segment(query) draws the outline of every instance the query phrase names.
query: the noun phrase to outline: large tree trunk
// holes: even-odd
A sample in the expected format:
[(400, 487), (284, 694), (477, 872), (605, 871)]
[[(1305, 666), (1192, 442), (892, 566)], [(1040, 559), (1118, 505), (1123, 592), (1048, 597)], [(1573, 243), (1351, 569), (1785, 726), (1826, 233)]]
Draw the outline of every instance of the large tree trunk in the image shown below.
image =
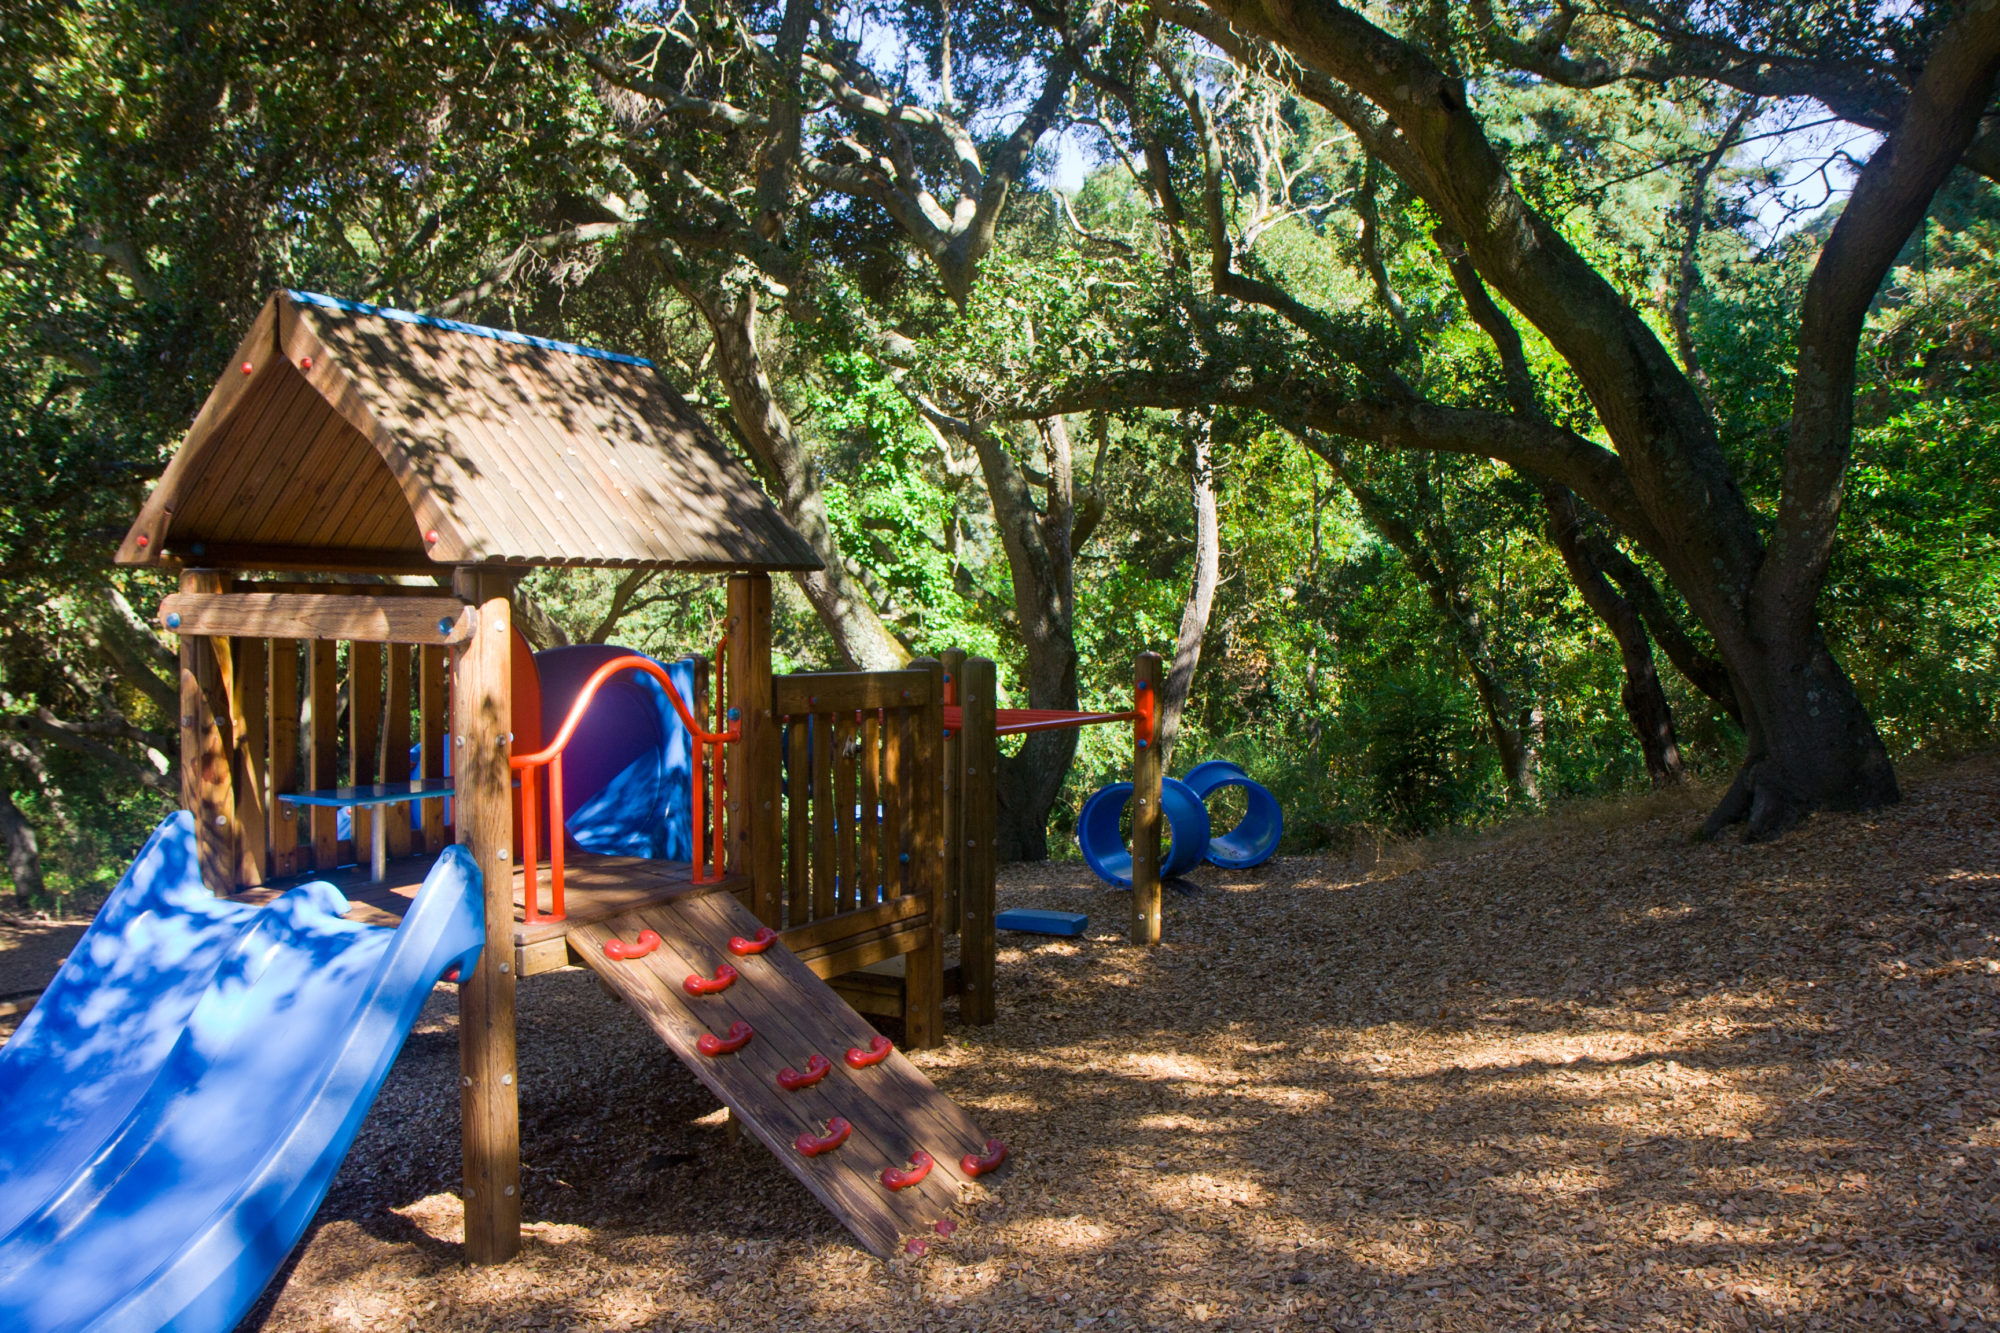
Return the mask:
[[(1621, 701), (1642, 748), (1643, 758), (1655, 788), (1681, 784), (1686, 778), (1669, 708), (1654, 665), (1651, 644), (1642, 619), (1631, 603), (1614, 589), (1583, 538), (1583, 519), (1574, 493), (1558, 483), (1537, 476), (1550, 538), (1586, 605), (1598, 616), (1619, 650), (1622, 673)], [(1486, 332), (1500, 356), (1509, 398), (1517, 412), (1532, 420), (1547, 421), (1518, 330), (1490, 297), (1472, 264), (1446, 234), (1433, 237), (1447, 254), (1450, 271), (1474, 321)]]
[(1670, 710), (1654, 661), (1650, 637), (1636, 608), (1613, 587), (1582, 541), (1582, 519), (1575, 496), (1559, 484), (1541, 482), (1549, 536), (1583, 599), (1611, 635), (1619, 651), (1622, 670), (1621, 702), (1640, 743), (1644, 760), (1655, 790), (1685, 784), (1687, 777)]
[(682, 287), (682, 291), (703, 314), (715, 337), (716, 366), (730, 399), (733, 416), (771, 488), (781, 513), (809, 541), (825, 568), (793, 576), (848, 665), (863, 670), (891, 670), (906, 666), (910, 655), (885, 624), (863, 588), (847, 571), (810, 463), (786, 413), (778, 403), (759, 349), (757, 335), (758, 306), (755, 289), (746, 282), (727, 294)]
[[(976, 426), (968, 430), (980, 463), (1010, 571), (1016, 616), (1024, 644), (1030, 708), (1075, 709), (1079, 702), (1078, 657), (1074, 637), (1074, 539), (1076, 519), (1073, 456), (1065, 422), (1056, 418), (1038, 424), (1049, 476), (1044, 505), (1038, 509), (1028, 477), (996, 433)], [(1004, 861), (1048, 859), (1047, 820), (1067, 776), (1079, 741), (1075, 730), (1028, 734), (1015, 755), (1001, 754), (997, 779), (997, 855)]]
[(1212, 417), (1206, 412), (1196, 414), (1189, 431), (1190, 481), (1196, 524), (1195, 570), (1176, 640), (1175, 652), (1162, 691), (1157, 727), (1163, 772), (1170, 767), (1182, 717), (1197, 670), (1219, 580), (1219, 525), (1211, 453)]
[(0, 838), (5, 841), (7, 866), (13, 884), (16, 903), (23, 912), (31, 910), (46, 900), (46, 888), (42, 871), (38, 840), (35, 829), (15, 802), (11, 791), (0, 788)]
[(1892, 766), (1852, 683), (1825, 650), (1815, 610), (1835, 537), (1851, 434), (1855, 350), (1868, 304), (1937, 190), (1978, 131), (2000, 62), (2000, 7), (1965, 7), (1939, 30), (1898, 122), (1868, 161), (1819, 255), (1801, 307), (1793, 405), (1779, 506), (1768, 548), (1699, 394), (1637, 310), (1517, 190), (1458, 80), (1423, 51), (1341, 5), (1296, 5), (1277, 0), (1207, 0), (1207, 11), (1175, 6), (1173, 17), (1250, 63), (1287, 73), (1248, 46), (1259, 38), (1278, 44), (1304, 72), (1293, 84), (1341, 119), (1460, 236), (1481, 276), (1544, 334), (1575, 372), (1616, 451), (1616, 468), (1578, 466), (1557, 477), (1616, 520), (1655, 557), (1711, 634), (1730, 671), (1749, 742), (1738, 782), (1706, 826), (1710, 832), (1743, 819), (1752, 838), (1772, 836), (1814, 809), (1862, 809), (1898, 799)]

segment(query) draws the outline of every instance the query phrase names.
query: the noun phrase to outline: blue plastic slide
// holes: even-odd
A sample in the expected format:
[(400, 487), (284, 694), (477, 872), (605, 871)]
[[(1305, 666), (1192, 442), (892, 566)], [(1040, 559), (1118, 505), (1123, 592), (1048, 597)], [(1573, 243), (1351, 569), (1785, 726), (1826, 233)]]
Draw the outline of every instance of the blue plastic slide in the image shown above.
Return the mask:
[(399, 930), (345, 922), (346, 899), (326, 883), (304, 884), (261, 908), (220, 901), (201, 885), (193, 820), (181, 812), (161, 824), (27, 1019), (0, 1052), (0, 1326), (21, 1333), (97, 1330), (228, 1333), (245, 1314), (303, 1234), (436, 980), (455, 966), (469, 976), (484, 938), (479, 875), (467, 852), (450, 846), (435, 865)]
[[(1084, 860), (1101, 879), (1117, 888), (1131, 888), (1132, 858), (1121, 829), (1121, 816), (1134, 788), (1129, 781), (1104, 785), (1085, 802), (1076, 824), (1076, 835)], [(1161, 808), (1167, 819), (1167, 846), (1162, 850), (1160, 872), (1163, 879), (1182, 875), (1199, 864), (1209, 840), (1209, 814), (1201, 798), (1180, 781), (1169, 777), (1162, 780)]]

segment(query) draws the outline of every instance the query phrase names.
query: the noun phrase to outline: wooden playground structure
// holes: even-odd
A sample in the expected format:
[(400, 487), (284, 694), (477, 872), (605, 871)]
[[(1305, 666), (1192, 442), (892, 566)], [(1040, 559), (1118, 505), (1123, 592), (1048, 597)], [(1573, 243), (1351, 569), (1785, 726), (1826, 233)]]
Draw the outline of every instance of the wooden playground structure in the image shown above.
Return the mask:
[[(993, 1020), (993, 784), (997, 738), (1011, 728), (1131, 720), (1135, 725), (1134, 940), (1159, 939), (1158, 763), (1149, 741), (1159, 659), (1145, 654), (1133, 712), (997, 718), (992, 662), (921, 660), (905, 671), (772, 675), (770, 574), (819, 567), (813, 554), (683, 400), (643, 360), (310, 295), (280, 291), (258, 316), (118, 551), (120, 563), (179, 570), (180, 587), (158, 614), (181, 641), (181, 798), (197, 822), (203, 879), (216, 893), (263, 900), (311, 877), (335, 882), (365, 920), (394, 923), (447, 843), (469, 849), (484, 880), (486, 947), (458, 994), (467, 1257), (497, 1263), (518, 1251), (521, 1214), (514, 1005), (517, 980), (564, 966), (590, 966), (876, 1254), (947, 1215), (964, 1187), (1005, 1155), (825, 984), (892, 961), (907, 1045), (940, 1042), (947, 934), (959, 936), (958, 990), (966, 1022)], [(525, 572), (551, 564), (727, 573), (726, 637), (709, 684), (677, 703), (694, 745), (692, 862), (587, 853), (564, 845), (562, 725), (544, 725), (534, 657), (514, 629), (513, 587)]]

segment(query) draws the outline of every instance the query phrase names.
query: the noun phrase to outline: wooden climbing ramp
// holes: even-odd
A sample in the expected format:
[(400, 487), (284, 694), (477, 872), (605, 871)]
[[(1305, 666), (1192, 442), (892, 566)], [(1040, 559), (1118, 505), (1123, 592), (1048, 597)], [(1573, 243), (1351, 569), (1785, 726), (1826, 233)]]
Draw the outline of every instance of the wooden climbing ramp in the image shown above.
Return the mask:
[[(760, 922), (727, 891), (698, 892), (573, 927), (567, 934), (572, 949), (648, 1022), (679, 1058), (874, 1254), (884, 1257), (953, 1214), (971, 1174), (962, 1159), (990, 1154), (991, 1146), (962, 1109), (939, 1092), (899, 1050), (856, 1068), (847, 1055), (865, 1060), (886, 1042), (801, 961), (775, 940), (758, 951)], [(840, 1145), (811, 1155), (801, 1149), (801, 1137), (826, 1139), (835, 1118), (852, 1127)], [(921, 1152), (933, 1163), (920, 1180), (895, 1190), (884, 1181), (909, 1175)], [(820, 1061), (829, 1067), (821, 1078), (787, 1090), (779, 1079), (795, 1084), (817, 1072)]]

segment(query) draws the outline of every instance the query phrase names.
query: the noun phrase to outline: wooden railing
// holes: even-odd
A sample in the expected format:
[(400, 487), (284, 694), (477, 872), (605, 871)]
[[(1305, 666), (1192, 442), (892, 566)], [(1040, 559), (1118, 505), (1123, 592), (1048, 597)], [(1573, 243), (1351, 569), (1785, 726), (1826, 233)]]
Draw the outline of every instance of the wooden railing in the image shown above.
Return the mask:
[(848, 968), (910, 950), (912, 932), (937, 931), (944, 874), (942, 699), (939, 669), (934, 661), (909, 670), (860, 673), (811, 673), (774, 678), (774, 711), (782, 736), (775, 832), (781, 836), (778, 910), (789, 948), (809, 959), (822, 950)]
[[(285, 794), (409, 778), (411, 744), (420, 746), (419, 777), (443, 777), (448, 644), (468, 633), (467, 607), (437, 590), (380, 585), (247, 583), (208, 573), (190, 573), (160, 609), (161, 625), (181, 634), (182, 799), (197, 821), (205, 880), (221, 893), (306, 873), (324, 874), (364, 859), (374, 819), (383, 819), (390, 856), (438, 852), (449, 840), (443, 799), (423, 800), (417, 829), (406, 805), (352, 811), (351, 838), (338, 837), (338, 809), (286, 806)], [(367, 638), (305, 637), (346, 632)]]

